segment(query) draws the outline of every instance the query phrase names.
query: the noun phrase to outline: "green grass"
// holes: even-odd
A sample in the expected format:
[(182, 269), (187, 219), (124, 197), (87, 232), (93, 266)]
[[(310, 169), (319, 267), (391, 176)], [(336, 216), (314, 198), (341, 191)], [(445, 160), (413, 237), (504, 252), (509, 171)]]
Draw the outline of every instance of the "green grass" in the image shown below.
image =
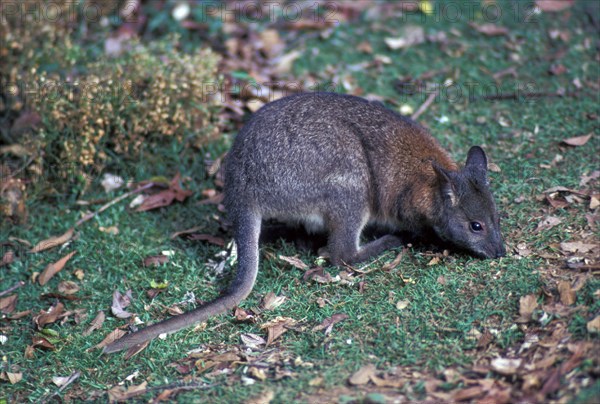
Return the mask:
[[(539, 292), (546, 284), (539, 271), (549, 264), (536, 254), (553, 250), (552, 244), (570, 239), (586, 227), (587, 206), (578, 205), (552, 213), (564, 220), (563, 226), (538, 234), (533, 231), (543, 216), (544, 204), (535, 197), (552, 186), (578, 188), (581, 175), (598, 169), (598, 121), (586, 117), (598, 112), (597, 91), (584, 89), (576, 96), (513, 101), (462, 100), (454, 103), (441, 96), (420, 119), (459, 162), (464, 160), (469, 146), (481, 143), (502, 172), (489, 174), (502, 215), (504, 234), (510, 251), (521, 242), (537, 253), (524, 259), (512, 254), (500, 260), (486, 261), (452, 253), (433, 266), (423, 247), (407, 249), (399, 266), (387, 273), (378, 268), (394, 259), (398, 251), (387, 252), (367, 268), (375, 271), (356, 277), (355, 285), (305, 283), (302, 271), (262, 254), (261, 269), (254, 292), (241, 306), (246, 309), (258, 307), (263, 296), (270, 291), (288, 298), (280, 308), (258, 314), (256, 323), (238, 323), (230, 316), (210, 319), (204, 331), (187, 330), (151, 343), (147, 349), (127, 361), (121, 355), (103, 356), (91, 348), (124, 321), (109, 315), (113, 290), (133, 290), (134, 301), (129, 309), (147, 323), (165, 318), (164, 308), (182, 300), (189, 290), (202, 300), (209, 300), (227, 285), (230, 274), (215, 275), (205, 263), (223, 249), (200, 242), (169, 239), (170, 233), (201, 224), (205, 233), (216, 234), (220, 227), (213, 217), (220, 214), (214, 206), (197, 205), (202, 189), (215, 187), (204, 175), (202, 155), (171, 144), (160, 150), (148, 150), (145, 160), (123, 168), (131, 179), (142, 180), (157, 175), (171, 176), (177, 171), (193, 179), (185, 185), (195, 192), (186, 202), (148, 213), (134, 213), (123, 202), (111, 208), (80, 228), (76, 239), (63, 249), (23, 256), (2, 270), (2, 290), (22, 279), (27, 284), (18, 290), (18, 310), (46, 311), (54, 299), (43, 299), (42, 294), (55, 292), (61, 280), (74, 280), (80, 287), (76, 301), (64, 301), (67, 310), (80, 310), (88, 316), (78, 324), (72, 319), (47, 326), (59, 334), (56, 351), (36, 350), (33, 359), (23, 355), (35, 332), (28, 317), (1, 325), (9, 341), (0, 347), (3, 370), (15, 365), (23, 372), (23, 380), (13, 385), (3, 383), (0, 398), (13, 402), (35, 402), (58, 389), (50, 379), (81, 371), (80, 380), (60, 395), (67, 399), (94, 398), (136, 372), (140, 372), (128, 385), (148, 381), (149, 386), (161, 386), (183, 379), (169, 364), (187, 357), (190, 349), (221, 344), (220, 352), (241, 344), (240, 335), (251, 332), (266, 337), (259, 325), (283, 315), (300, 321), (297, 329), (287, 331), (274, 345), (275, 350), (291, 358), (271, 364), (267, 380), (247, 386), (243, 384), (244, 366), (238, 366), (231, 375), (210, 376), (190, 374), (214, 386), (201, 390), (181, 393), (177, 398), (186, 402), (241, 402), (266, 390), (274, 390), (276, 402), (295, 402), (327, 390), (343, 389), (349, 376), (365, 364), (374, 362), (381, 371), (407, 367), (439, 379), (446, 368), (467, 369), (477, 357), (476, 341), (468, 337), (471, 330), (495, 330), (494, 353), (522, 343), (525, 333), (513, 323), (518, 315), (520, 296)], [(324, 67), (333, 65), (338, 73), (350, 74), (366, 94), (378, 94), (417, 109), (428, 95), (400, 96), (392, 88), (396, 78), (448, 67), (452, 70), (436, 78), (439, 83), (452, 74), (458, 83), (494, 83), (488, 73), (516, 65), (519, 78), (505, 77), (501, 86), (511, 92), (518, 83), (533, 81), (538, 92), (553, 92), (562, 87), (571, 90), (573, 78), (598, 83), (595, 37), (578, 10), (568, 20), (543, 14), (527, 25), (504, 15), (502, 23), (511, 29), (510, 36), (490, 38), (477, 33), (464, 23), (425, 22), (426, 33), (445, 30), (452, 41), (445, 50), (436, 43), (425, 43), (406, 50), (390, 51), (382, 41), (399, 28), (392, 19), (381, 24), (392, 32), (373, 29), (367, 20), (340, 26), (327, 39), (315, 38), (304, 44), (305, 54), (294, 66), (297, 77), (313, 71), (323, 82), (334, 78)], [(16, 237), (35, 242), (66, 231), (81, 215), (76, 199), (107, 198), (97, 183), (92, 193), (50, 196), (42, 186), (28, 197), (29, 225), (0, 227), (0, 240)], [(571, 35), (567, 52), (561, 61), (569, 70), (559, 77), (547, 74), (551, 62), (543, 58), (566, 44), (548, 38), (548, 29), (568, 29)], [(373, 55), (351, 51), (364, 39), (372, 43), (375, 54), (386, 54), (394, 62), (377, 70), (351, 71), (348, 66), (372, 60)], [(30, 281), (31, 276), (73, 249), (78, 252), (64, 270), (43, 287)], [(596, 276), (578, 293), (579, 303), (597, 315), (600, 302), (592, 296), (600, 287)], [(317, 257), (296, 251), (293, 246), (279, 243), (262, 248), (274, 255), (299, 255), (311, 267)], [(585, 329), (589, 316), (577, 315), (567, 320), (574, 339), (594, 339)], [(334, 326), (330, 336), (311, 329), (335, 313), (346, 313), (350, 318)], [(167, 265), (144, 269), (143, 258), (166, 250), (176, 252)], [(559, 145), (562, 139), (592, 132), (596, 136), (584, 147), (566, 148)], [(410, 399), (423, 399), (426, 395), (423, 382), (413, 381), (398, 391)], [(99, 309), (108, 315), (103, 327), (88, 337), (81, 336)], [(146, 294), (152, 280), (169, 282), (168, 290), (151, 301)], [(577, 402), (589, 402), (599, 388), (597, 381), (580, 394)], [(230, 145), (229, 137), (205, 151), (216, 157)], [(294, 372), (294, 378), (272, 379), (276, 367)], [(115, 237), (99, 231), (99, 227), (117, 226), (121, 232)], [(539, 166), (550, 163), (558, 153), (564, 160), (548, 169)], [(79, 282), (72, 273), (79, 267), (86, 276)], [(395, 307), (399, 299), (410, 302), (402, 311)], [(324, 384), (316, 388), (309, 382), (321, 376)], [(344, 393), (358, 399), (364, 395), (360, 390)], [(507, 128), (497, 123), (500, 115), (511, 123)], [(407, 20), (418, 25), (421, 16), (414, 15)], [(357, 281), (365, 281), (364, 292), (358, 292)], [(593, 38), (589, 50), (584, 47), (585, 38)], [(328, 303), (322, 309), (317, 302), (320, 297)], [(450, 123), (439, 123), (440, 116), (447, 116)], [(311, 366), (294, 364), (297, 357)], [(341, 269), (325, 268), (334, 276)], [(154, 398), (157, 393), (147, 393), (142, 399)]]

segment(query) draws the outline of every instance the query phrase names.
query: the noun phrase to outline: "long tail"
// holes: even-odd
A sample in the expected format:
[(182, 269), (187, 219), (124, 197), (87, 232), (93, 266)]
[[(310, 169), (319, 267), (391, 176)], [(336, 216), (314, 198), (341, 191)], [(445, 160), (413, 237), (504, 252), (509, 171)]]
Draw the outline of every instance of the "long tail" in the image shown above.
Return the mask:
[(114, 353), (142, 343), (155, 338), (161, 334), (175, 332), (206, 320), (211, 317), (225, 312), (232, 309), (248, 296), (254, 285), (258, 270), (258, 246), (261, 223), (261, 217), (258, 213), (248, 212), (239, 214), (235, 220), (235, 237), (238, 253), (238, 268), (235, 278), (223, 295), (189, 312), (168, 319), (152, 325), (133, 333), (129, 334), (110, 344), (104, 348), (103, 353)]

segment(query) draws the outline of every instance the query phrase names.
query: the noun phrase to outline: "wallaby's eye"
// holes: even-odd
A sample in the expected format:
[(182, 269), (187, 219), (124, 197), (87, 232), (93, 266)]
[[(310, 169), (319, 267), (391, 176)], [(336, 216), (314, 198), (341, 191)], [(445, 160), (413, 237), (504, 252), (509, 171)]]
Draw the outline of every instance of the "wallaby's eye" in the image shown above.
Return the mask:
[(472, 231), (477, 232), (479, 232), (483, 230), (483, 226), (478, 222), (474, 221), (470, 223), (470, 227)]

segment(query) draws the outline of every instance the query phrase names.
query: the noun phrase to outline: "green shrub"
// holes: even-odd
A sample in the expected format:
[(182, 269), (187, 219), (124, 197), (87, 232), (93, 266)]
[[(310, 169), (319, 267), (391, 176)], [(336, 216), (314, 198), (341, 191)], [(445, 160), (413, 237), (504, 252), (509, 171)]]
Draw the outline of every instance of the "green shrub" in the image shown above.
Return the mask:
[(114, 157), (135, 159), (143, 145), (154, 147), (169, 139), (192, 140), (194, 144), (202, 144), (217, 135), (216, 117), (218, 110), (217, 104), (203, 95), (203, 86), (218, 81), (217, 65), (220, 57), (207, 48), (188, 53), (181, 52), (177, 37), (167, 37), (147, 44), (128, 38), (120, 42), (121, 49), (117, 56), (107, 56), (104, 50), (105, 38), (109, 37), (110, 23), (88, 22), (79, 10), (72, 11), (73, 2), (51, 2), (63, 6), (64, 14), (57, 13), (60, 18), (39, 18), (48, 2), (23, 2), (23, 7), (38, 7), (29, 12), (9, 13), (0, 22), (0, 34), (5, 38), (0, 53), (5, 63), (0, 64), (0, 119), (7, 124), (1, 133), (0, 146), (20, 144), (33, 159), (37, 174), (51, 166), (65, 168), (53, 171), (60, 177), (78, 175), (77, 171), (99, 171)]

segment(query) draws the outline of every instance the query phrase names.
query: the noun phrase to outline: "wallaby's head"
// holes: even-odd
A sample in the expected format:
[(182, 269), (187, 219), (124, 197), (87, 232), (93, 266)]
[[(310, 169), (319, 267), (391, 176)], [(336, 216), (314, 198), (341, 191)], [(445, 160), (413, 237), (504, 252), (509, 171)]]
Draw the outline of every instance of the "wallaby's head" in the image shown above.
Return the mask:
[(490, 191), (487, 176), (487, 158), (482, 148), (475, 146), (469, 150), (465, 166), (461, 171), (449, 171), (433, 163), (434, 170), (438, 178), (441, 206), (437, 222), (434, 225), (434, 229), (439, 237), (482, 258), (496, 258), (504, 256), (506, 252), (500, 230), (499, 219), (493, 197)]

